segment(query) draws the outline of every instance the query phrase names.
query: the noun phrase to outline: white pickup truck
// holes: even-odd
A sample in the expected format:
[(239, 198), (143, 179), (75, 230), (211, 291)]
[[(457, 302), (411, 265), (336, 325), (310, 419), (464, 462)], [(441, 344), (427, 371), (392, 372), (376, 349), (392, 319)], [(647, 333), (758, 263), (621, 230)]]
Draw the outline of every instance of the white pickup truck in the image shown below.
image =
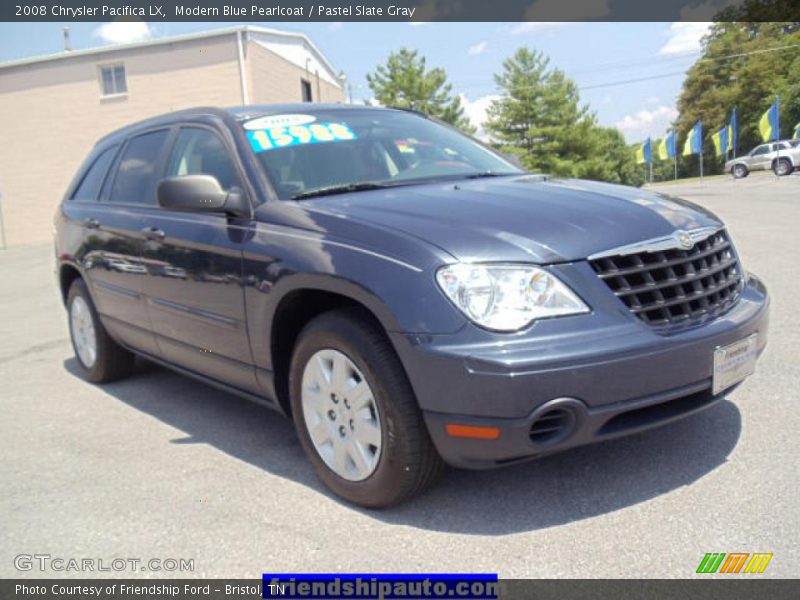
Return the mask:
[(789, 175), (796, 169), (800, 169), (800, 140), (785, 140), (761, 144), (746, 154), (726, 162), (725, 171), (730, 173), (736, 178), (746, 177), (750, 171), (772, 169), (775, 174), (779, 176)]

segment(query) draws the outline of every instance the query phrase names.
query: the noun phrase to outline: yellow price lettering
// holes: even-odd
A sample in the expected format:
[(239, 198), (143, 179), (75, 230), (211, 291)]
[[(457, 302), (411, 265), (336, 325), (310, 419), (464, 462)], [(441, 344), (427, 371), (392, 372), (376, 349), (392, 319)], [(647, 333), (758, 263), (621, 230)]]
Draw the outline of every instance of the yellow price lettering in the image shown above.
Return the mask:
[(272, 140), (277, 147), (281, 147), (289, 145), (294, 141), (294, 137), (287, 131), (287, 127), (284, 126), (280, 127), (274, 127), (269, 130), (270, 136)]
[(328, 128), (321, 124), (314, 124), (310, 126), (311, 132), (316, 140), (321, 141), (332, 141), (335, 139)]
[(256, 140), (260, 145), (262, 150), (264, 150), (272, 148), (272, 144), (270, 140), (265, 131), (259, 130), (252, 133), (252, 138)]
[(345, 126), (338, 123), (329, 123), (328, 128), (335, 138), (339, 140), (351, 140), (355, 138), (354, 134)]
[(289, 129), (289, 133), (301, 143), (308, 143), (312, 141), (312, 135), (308, 128), (301, 126), (290, 126)]

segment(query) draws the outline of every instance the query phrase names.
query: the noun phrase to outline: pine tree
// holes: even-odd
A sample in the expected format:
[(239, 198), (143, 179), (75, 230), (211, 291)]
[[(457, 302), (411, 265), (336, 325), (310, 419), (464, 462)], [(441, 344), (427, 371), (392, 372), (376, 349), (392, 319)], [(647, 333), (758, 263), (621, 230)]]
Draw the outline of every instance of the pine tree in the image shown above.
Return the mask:
[(550, 68), (548, 58), (540, 52), (523, 47), (503, 63), (503, 71), (495, 76), (495, 82), (503, 95), (490, 106), (485, 127), (495, 144), (500, 150), (517, 155), (527, 169), (555, 175), (581, 177), (628, 184), (641, 183), (641, 177), (635, 167), (634, 151), (626, 145), (620, 133), (613, 129), (599, 127), (594, 116), (585, 105), (581, 105), (577, 85), (560, 70)]
[(441, 68), (427, 69), (425, 57), (419, 56), (417, 51), (401, 48), (398, 52), (390, 54), (385, 65), (379, 65), (373, 73), (367, 75), (367, 81), (377, 101), (382, 105), (419, 111), (449, 123), (470, 134), (476, 131), (465, 114), (460, 98), (452, 93), (452, 85), (447, 82), (446, 72)]

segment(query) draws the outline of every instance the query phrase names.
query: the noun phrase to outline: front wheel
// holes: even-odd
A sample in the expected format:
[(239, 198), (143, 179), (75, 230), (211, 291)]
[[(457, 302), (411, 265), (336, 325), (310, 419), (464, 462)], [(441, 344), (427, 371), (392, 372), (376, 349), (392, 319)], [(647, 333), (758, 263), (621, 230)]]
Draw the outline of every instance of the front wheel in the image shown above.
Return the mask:
[(773, 170), (776, 176), (784, 176), (788, 175), (792, 172), (793, 168), (791, 162), (787, 158), (782, 158), (775, 162), (773, 166)]
[(748, 174), (748, 170), (745, 165), (738, 164), (733, 167), (732, 172), (734, 177), (738, 179), (746, 177), (749, 173)]
[(293, 354), (290, 377), (291, 405), (295, 424), (302, 446), (320, 478), (334, 493), (351, 502), (369, 508), (382, 508), (402, 502), (421, 492), (437, 480), (443, 469), (443, 464), (429, 436), (406, 375), (393, 349), (378, 326), (357, 310), (340, 310), (324, 314), (311, 321), (301, 332)]

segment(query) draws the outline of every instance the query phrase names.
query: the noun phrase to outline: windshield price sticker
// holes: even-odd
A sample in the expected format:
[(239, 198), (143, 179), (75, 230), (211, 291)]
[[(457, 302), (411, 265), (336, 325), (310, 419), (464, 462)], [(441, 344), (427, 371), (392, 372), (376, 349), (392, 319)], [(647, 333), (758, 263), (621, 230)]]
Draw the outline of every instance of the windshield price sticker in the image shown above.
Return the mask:
[(298, 145), (343, 141), (348, 141), (357, 139), (353, 131), (346, 125), (342, 123), (313, 123), (311, 124), (295, 125), (275, 127), (253, 131), (247, 131), (247, 136), (254, 151), (259, 152)]

